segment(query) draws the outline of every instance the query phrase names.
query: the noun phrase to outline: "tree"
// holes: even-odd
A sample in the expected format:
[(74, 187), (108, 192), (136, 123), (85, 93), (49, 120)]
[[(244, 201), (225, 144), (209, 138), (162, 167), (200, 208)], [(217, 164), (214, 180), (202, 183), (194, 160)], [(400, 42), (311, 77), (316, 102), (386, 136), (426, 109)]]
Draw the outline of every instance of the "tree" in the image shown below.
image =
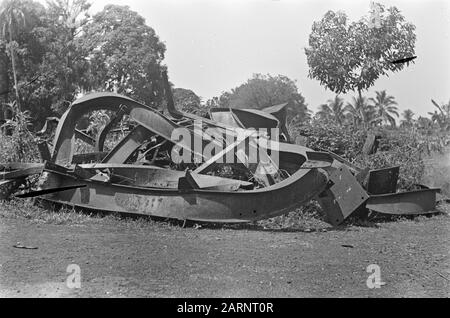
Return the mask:
[(252, 78), (245, 83), (231, 90), (231, 92), (225, 92), (219, 99), (219, 103), (221, 107), (239, 108), (249, 108), (262, 109), (267, 107), (285, 103), (289, 103), (287, 114), (287, 122), (295, 121), (299, 122), (310, 119), (310, 113), (305, 102), (305, 98), (299, 93), (295, 82), (287, 77), (282, 75), (275, 76), (258, 74), (254, 74)]
[(331, 120), (335, 121), (338, 125), (342, 125), (344, 121), (345, 117), (345, 115), (344, 100), (337, 95), (336, 95), (334, 99), (332, 99), (328, 100), (327, 104), (324, 104), (320, 106), (320, 111), (316, 113), (318, 117), (327, 120)]
[(34, 70), (30, 70), (32, 84), (26, 87), (28, 99), (27, 104), (31, 105), (40, 122), (46, 117), (54, 115), (61, 115), (73, 101), (80, 92), (89, 88), (89, 62), (87, 58), (89, 53), (84, 45), (86, 40), (81, 28), (89, 21), (87, 11), (91, 5), (85, 0), (76, 0), (70, 1), (56, 0), (47, 2), (48, 7), (40, 16), (40, 24), (35, 26), (31, 33), (37, 38), (42, 49), (42, 54)]
[(206, 101), (205, 106), (208, 108), (229, 108), (230, 106), (230, 102), (231, 92), (222, 92), (222, 93), (219, 98), (217, 96), (210, 99)]
[(1, 111), (0, 116), (0, 120), (2, 121), (9, 118), (6, 107), (4, 107), (8, 101), (9, 84), (8, 63), (8, 57), (5, 50), (6, 49), (4, 41), (0, 40), (0, 101), (2, 97), (4, 99), (4, 103), (0, 105), (0, 109)]
[(14, 82), (16, 99), (16, 103), (19, 110), (21, 109), (20, 104), (20, 99), (18, 83), (16, 65), (16, 59), (15, 55), (18, 47), (18, 43), (13, 39), (17, 30), (20, 26), (25, 24), (25, 16), (19, 5), (19, 0), (6, 0), (0, 9), (0, 17), (2, 32), (2, 37), (6, 39), (8, 36), (7, 48), (9, 49), (9, 53), (11, 61)]
[(384, 89), (383, 91), (376, 91), (376, 97), (368, 99), (373, 103), (373, 105), (375, 112), (375, 116), (378, 116), (374, 120), (378, 122), (383, 122), (389, 123), (394, 128), (396, 124), (395, 118), (392, 116), (394, 115), (399, 118), (398, 109), (395, 105), (397, 105), (393, 96), (388, 95)]
[(90, 73), (92, 89), (112, 91), (128, 95), (151, 106), (158, 106), (164, 98), (164, 92), (160, 74), (165, 67), (161, 64), (164, 58), (165, 46), (159, 39), (154, 30), (145, 24), (145, 19), (127, 6), (107, 5), (103, 10), (94, 16), (92, 22), (85, 26), (84, 30), (87, 48), (90, 53), (89, 58), (91, 66)]
[(416, 124), (418, 128), (424, 130), (429, 131), (432, 129), (433, 125), (433, 123), (431, 119), (425, 117), (419, 116), (419, 117), (417, 120)]
[(373, 113), (374, 111), (372, 106), (368, 102), (366, 98), (362, 96), (358, 96), (356, 97), (352, 97), (352, 101), (345, 106), (345, 110), (352, 121), (354, 126), (361, 126), (366, 127), (371, 121), (373, 117)]
[[(40, 41), (36, 35), (35, 30), (43, 25), (43, 21), (46, 15), (46, 11), (44, 6), (36, 1), (28, 0), (15, 0), (15, 6), (20, 14), (20, 23), (14, 26), (12, 29), (14, 47), (14, 68), (10, 59), (5, 65), (3, 75), (6, 80), (4, 92), (5, 102), (10, 105), (15, 105), (13, 109), (23, 111), (27, 109), (34, 120), (38, 117), (45, 115), (43, 111), (36, 106), (36, 99), (34, 95), (34, 91), (40, 91), (43, 87), (37, 83), (37, 79), (39, 72), (39, 66), (42, 61), (42, 58), (47, 48), (41, 45)], [(3, 42), (6, 46), (1, 44), (2, 40), (0, 40), (0, 49), (11, 56), (10, 50), (6, 44), (8, 39), (4, 39)], [(8, 96), (9, 92), (13, 92), (15, 103)], [(12, 118), (12, 112), (8, 110), (7, 118)], [(8, 28), (3, 28), (2, 32), (8, 33)], [(17, 103), (17, 91), (19, 94), (19, 100)], [(22, 21), (22, 13), (24, 18)], [(0, 20), (1, 23), (5, 20)]]
[(402, 114), (404, 120), (402, 120), (401, 125), (403, 127), (412, 127), (414, 123), (414, 113), (412, 110), (408, 109), (406, 109)]
[(434, 100), (431, 100), (433, 104), (439, 111), (439, 112), (435, 111), (434, 113), (429, 112), (428, 114), (431, 115), (431, 119), (433, 123), (436, 122), (439, 126), (442, 129), (446, 130), (450, 129), (450, 101), (446, 104), (440, 104), (442, 105), (437, 104)]
[(309, 67), (309, 77), (321, 81), (319, 83), (337, 94), (351, 91), (358, 92), (359, 97), (362, 97), (361, 92), (370, 88), (381, 75), (386, 75), (390, 72), (400, 71), (405, 67), (406, 63), (391, 63), (392, 61), (413, 55), (416, 37), (414, 32), (415, 26), (405, 20), (396, 7), (391, 7), (387, 9), (381, 4), (377, 4), (379, 25), (373, 26), (367, 17), (363, 17), (359, 21), (350, 23), (345, 13), (329, 11), (325, 14), (321, 21), (314, 22), (309, 39), (309, 46), (305, 50)]
[(174, 101), (176, 108), (184, 112), (191, 113), (200, 116), (204, 117), (207, 113), (208, 108), (206, 106), (202, 106), (200, 97), (195, 94), (192, 90), (181, 88), (176, 88), (172, 90), (173, 94)]

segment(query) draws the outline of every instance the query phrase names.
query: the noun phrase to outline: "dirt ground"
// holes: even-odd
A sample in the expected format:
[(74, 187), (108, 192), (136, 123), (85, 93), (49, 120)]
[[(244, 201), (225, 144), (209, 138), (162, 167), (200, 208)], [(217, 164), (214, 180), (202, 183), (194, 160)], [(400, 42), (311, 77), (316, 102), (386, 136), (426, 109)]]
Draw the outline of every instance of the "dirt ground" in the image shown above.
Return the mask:
[[(367, 226), (326, 227), (322, 229), (293, 229), (267, 230), (250, 227), (237, 229), (182, 227), (148, 220), (122, 221), (95, 218), (67, 224), (51, 224), (21, 217), (11, 217), (0, 213), (0, 297), (450, 297), (450, 215), (445, 214), (391, 222), (384, 222)], [(68, 288), (67, 279), (72, 272), (66, 270), (71, 263), (80, 267), (81, 288)], [(381, 278), (378, 288), (368, 288), (367, 281), (374, 272), (366, 270), (371, 263), (379, 266)], [(23, 249), (12, 247), (18, 243), (38, 249)]]

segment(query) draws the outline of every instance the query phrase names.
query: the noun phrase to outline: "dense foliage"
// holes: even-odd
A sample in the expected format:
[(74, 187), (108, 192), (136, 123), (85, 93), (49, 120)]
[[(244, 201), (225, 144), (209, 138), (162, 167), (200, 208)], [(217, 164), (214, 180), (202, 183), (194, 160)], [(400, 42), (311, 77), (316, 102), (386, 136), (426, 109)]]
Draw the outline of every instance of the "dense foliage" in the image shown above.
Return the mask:
[[(382, 4), (374, 4), (374, 10), (369, 17), (364, 17), (355, 22), (349, 22), (346, 14), (341, 11), (328, 11), (321, 20), (313, 23), (312, 30), (309, 39), (309, 46), (305, 50), (309, 67), (309, 77), (320, 81), (320, 83), (332, 91), (338, 94), (350, 91), (359, 92), (369, 89), (381, 75), (402, 70), (406, 64), (394, 64), (390, 62), (414, 55), (414, 49), (416, 37), (414, 31), (416, 26), (406, 21), (396, 7), (385, 8)], [(371, 20), (376, 19), (376, 24)]]
[(306, 104), (305, 99), (299, 91), (295, 81), (283, 75), (273, 76), (269, 74), (265, 75), (255, 73), (251, 79), (230, 91), (225, 92), (219, 97), (214, 98), (206, 103), (209, 107), (242, 108), (248, 108), (261, 109), (279, 104), (288, 103), (288, 108), (287, 121), (290, 122), (294, 119), (298, 121), (302, 121), (309, 120), (311, 116)]
[(300, 135), (306, 137), (306, 146), (318, 151), (323, 150), (333, 152), (346, 159), (351, 161), (354, 160), (361, 151), (366, 137), (366, 131), (358, 129), (353, 126), (340, 126), (334, 123), (325, 123), (315, 120), (309, 124), (298, 127), (294, 132), (294, 137)]
[[(373, 169), (400, 166), (400, 171), (398, 188), (402, 190), (410, 190), (416, 188), (416, 184), (421, 184), (425, 171), (424, 158), (442, 151), (444, 147), (450, 145), (450, 137), (444, 138), (438, 134), (430, 136), (423, 135), (421, 131), (414, 128), (391, 129), (384, 127), (367, 129), (356, 129), (353, 125), (341, 126), (332, 123), (328, 124), (318, 121), (314, 121), (309, 125), (305, 125), (298, 128), (295, 132), (296, 136), (300, 135), (306, 137), (306, 146), (318, 151), (324, 150), (333, 152), (348, 160), (361, 168), (367, 167)], [(374, 134), (380, 137), (378, 149), (376, 153), (368, 155), (364, 154), (362, 151), (366, 138), (369, 133)]]
[(166, 47), (159, 39), (154, 30), (146, 24), (145, 19), (127, 6), (107, 5), (104, 9), (92, 17), (87, 13), (90, 5), (86, 0), (77, 0), (69, 1), (57, 0), (49, 1), (46, 7), (35, 1), (29, 0), (4, 0), (0, 5), (0, 24), (2, 32), (0, 36), (0, 101), (1, 105), (0, 120), (10, 119), (11, 115), (7, 113), (5, 104), (15, 101), (19, 110), (28, 110), (37, 129), (42, 125), (46, 117), (61, 115), (75, 98), (81, 93), (92, 91), (113, 91), (122, 93), (153, 106), (159, 105), (163, 98), (163, 88), (160, 77), (161, 70), (165, 68), (162, 64)]
[(184, 112), (193, 114), (204, 117), (208, 114), (208, 107), (201, 104), (201, 98), (195, 94), (192, 90), (181, 88), (176, 88), (172, 90), (173, 94), (174, 101), (176, 108)]

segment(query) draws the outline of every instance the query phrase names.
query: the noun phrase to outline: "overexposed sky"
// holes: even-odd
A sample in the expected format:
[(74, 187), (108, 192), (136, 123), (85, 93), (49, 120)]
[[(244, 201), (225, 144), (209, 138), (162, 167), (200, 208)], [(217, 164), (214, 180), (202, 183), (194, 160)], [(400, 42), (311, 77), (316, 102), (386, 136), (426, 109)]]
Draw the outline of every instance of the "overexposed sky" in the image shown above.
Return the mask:
[[(153, 28), (167, 47), (165, 62), (168, 66), (170, 79), (176, 87), (189, 88), (205, 100), (220, 94), (243, 83), (255, 73), (276, 75), (281, 74), (296, 80), (299, 88), (310, 108), (315, 111), (318, 106), (334, 96), (332, 92), (325, 90), (318, 81), (307, 78), (308, 68), (304, 48), (307, 44), (313, 21), (320, 20), (327, 10), (343, 10), (353, 22), (369, 12), (371, 0), (93, 0), (92, 13), (99, 11), (107, 4), (127, 5), (146, 19), (147, 24)], [(370, 98), (374, 91), (386, 89), (388, 93), (395, 96), (401, 111), (409, 107), (419, 116), (435, 110), (430, 101), (431, 97), (439, 103), (450, 101), (450, 0), (377, 0), (387, 6), (394, 5), (399, 9), (408, 21), (416, 25), (417, 40), (416, 45), (416, 63), (398, 73), (391, 74), (389, 78), (382, 76), (368, 94)]]

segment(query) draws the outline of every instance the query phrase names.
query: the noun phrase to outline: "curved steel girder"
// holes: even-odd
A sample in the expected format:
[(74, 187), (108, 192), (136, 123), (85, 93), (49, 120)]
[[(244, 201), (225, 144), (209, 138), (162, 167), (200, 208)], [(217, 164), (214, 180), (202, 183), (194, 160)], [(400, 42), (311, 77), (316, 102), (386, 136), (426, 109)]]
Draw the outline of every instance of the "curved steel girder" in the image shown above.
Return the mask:
[[(299, 170), (289, 178), (266, 188), (244, 191), (223, 191), (219, 190), (187, 189), (181, 191), (177, 188), (151, 188), (133, 185), (126, 185), (85, 179), (77, 180), (66, 173), (51, 169), (47, 170), (58, 183), (59, 187), (79, 185), (87, 185), (87, 187), (54, 193), (44, 196), (44, 200), (91, 209), (123, 213), (142, 214), (159, 217), (210, 222), (223, 222), (227, 223), (244, 222), (267, 218), (283, 214), (304, 204), (324, 190), (328, 181), (327, 175), (319, 169), (307, 170)], [(140, 170), (146, 171), (153, 168), (147, 167), (124, 165), (134, 175), (141, 176)], [(173, 174), (180, 172), (169, 172)]]
[(103, 158), (102, 163), (125, 163), (128, 159), (146, 140), (150, 139), (153, 134), (149, 130), (144, 127), (139, 125), (135, 128), (126, 136), (107, 154), (105, 158)]
[[(66, 165), (72, 163), (74, 153), (73, 152), (76, 122), (84, 115), (92, 111), (101, 110), (109, 110), (119, 112), (123, 115), (127, 114), (139, 124), (148, 130), (170, 141), (174, 130), (181, 127), (160, 113), (149, 107), (124, 96), (113, 93), (95, 93), (86, 96), (74, 102), (63, 115), (60, 120), (57, 129), (54, 141), (54, 146), (51, 155), (51, 161), (62, 165)], [(203, 137), (193, 132), (192, 137), (197, 139)], [(121, 150), (116, 148), (111, 151), (116, 153)], [(122, 105), (126, 108), (121, 111)], [(120, 147), (124, 145), (120, 144), (115, 147)]]
[(58, 124), (54, 141), (54, 146), (51, 155), (51, 161), (60, 164), (68, 164), (72, 163), (75, 132), (75, 128), (78, 121), (81, 117), (91, 111), (102, 110), (109, 110), (118, 112), (121, 105), (125, 105), (128, 109), (123, 113), (126, 114), (136, 109), (141, 109), (144, 113), (148, 113), (147, 117), (153, 117), (152, 123), (159, 123), (159, 127), (174, 127), (175, 124), (151, 108), (135, 101), (127, 97), (113, 93), (93, 93), (75, 101), (63, 115)]

